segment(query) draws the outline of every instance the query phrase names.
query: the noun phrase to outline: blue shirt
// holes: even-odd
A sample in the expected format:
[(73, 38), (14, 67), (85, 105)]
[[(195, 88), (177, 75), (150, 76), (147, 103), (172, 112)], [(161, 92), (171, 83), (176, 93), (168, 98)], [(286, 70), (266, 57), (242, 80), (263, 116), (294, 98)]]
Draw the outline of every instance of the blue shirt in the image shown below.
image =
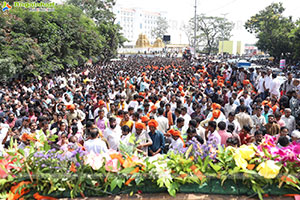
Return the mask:
[(161, 154), (164, 149), (165, 145), (165, 141), (163, 133), (162, 133), (159, 131), (157, 129), (153, 135), (150, 131), (149, 134), (149, 135), (153, 143), (150, 147), (149, 145), (149, 153), (150, 151), (150, 150), (154, 152), (156, 152), (160, 147), (161, 149)]

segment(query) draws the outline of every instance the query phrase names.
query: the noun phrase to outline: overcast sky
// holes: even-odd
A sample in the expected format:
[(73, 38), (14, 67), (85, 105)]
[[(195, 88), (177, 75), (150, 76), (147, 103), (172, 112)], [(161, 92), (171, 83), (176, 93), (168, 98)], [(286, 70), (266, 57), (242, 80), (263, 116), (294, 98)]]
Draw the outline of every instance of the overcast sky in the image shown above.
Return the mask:
[[(244, 29), (243, 25), (249, 18), (257, 13), (273, 2), (283, 2), (283, 5), (286, 9), (283, 15), (289, 16), (293, 16), (294, 21), (300, 17), (300, 0), (283, 0), (279, 1), (269, 0), (197, 0), (197, 12), (212, 16), (222, 16), (222, 14), (227, 14), (226, 17), (231, 21), (235, 23), (236, 25), (232, 33), (233, 37), (230, 39), (235, 41), (240, 40), (245, 43), (253, 43), (256, 41), (255, 36), (250, 34)], [(149, 11), (165, 11), (168, 13), (168, 17), (177, 20), (182, 20), (187, 21), (194, 16), (194, 8), (195, 0), (116, 0), (118, 5), (129, 8), (136, 7), (142, 8)]]

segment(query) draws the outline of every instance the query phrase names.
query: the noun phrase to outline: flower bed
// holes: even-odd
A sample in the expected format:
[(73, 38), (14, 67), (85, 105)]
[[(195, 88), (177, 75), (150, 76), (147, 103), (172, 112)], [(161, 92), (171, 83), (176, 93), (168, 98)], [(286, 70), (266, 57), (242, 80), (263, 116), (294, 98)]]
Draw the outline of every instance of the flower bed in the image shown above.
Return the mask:
[(11, 144), (11, 148), (6, 151), (5, 155), (0, 161), (0, 199), (17, 199), (21, 197), (29, 199), (54, 199), (49, 197), (60, 197), (97, 196), (126, 193), (142, 193), (167, 192), (174, 197), (177, 192), (190, 193), (224, 194), (247, 195), (253, 195), (258, 194), (261, 199), (264, 193), (275, 195), (300, 193), (299, 181), (300, 161), (299, 157), (300, 145), (295, 143), (287, 148), (278, 149), (274, 144), (274, 138), (266, 136), (262, 144), (257, 147), (253, 145), (236, 148), (230, 147), (216, 149), (212, 144), (202, 145), (192, 140), (189, 147), (180, 152), (152, 157), (142, 157), (130, 149), (124, 149), (120, 152), (111, 151), (105, 154), (97, 155), (84, 152), (79, 149), (66, 152), (57, 151), (50, 148), (46, 142), (37, 150), (34, 144), (24, 150), (17, 149), (15, 144)]

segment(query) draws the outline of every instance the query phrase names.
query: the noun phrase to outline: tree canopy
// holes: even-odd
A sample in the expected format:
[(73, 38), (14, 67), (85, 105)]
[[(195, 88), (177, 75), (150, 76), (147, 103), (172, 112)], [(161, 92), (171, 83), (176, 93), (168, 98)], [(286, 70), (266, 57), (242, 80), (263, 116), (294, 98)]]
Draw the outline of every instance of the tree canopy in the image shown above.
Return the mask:
[(248, 32), (255, 34), (258, 39), (256, 44), (259, 49), (266, 52), (275, 57), (275, 60), (279, 60), (280, 58), (284, 58), (291, 62), (295, 61), (300, 58), (299, 53), (300, 40), (299, 39), (299, 22), (293, 22), (292, 17), (286, 17), (282, 15), (285, 9), (281, 3), (273, 3), (262, 10), (257, 14), (253, 16), (245, 23), (245, 27)]
[[(27, 9), (13, 7), (8, 11), (0, 13), (0, 51), (1, 55), (0, 62), (0, 80), (6, 80), (17, 75), (48, 73), (66, 67), (75, 67), (79, 65), (83, 65), (89, 58), (95, 61), (109, 59), (116, 55), (118, 46), (125, 40), (120, 33), (120, 27), (114, 24), (111, 16), (113, 16), (112, 12), (108, 10), (98, 8), (99, 13), (94, 16), (101, 16), (97, 21), (86, 15), (85, 11), (73, 5), (67, 4), (56, 6), (54, 12), (31, 12)], [(106, 13), (105, 17), (100, 14)]]
[(228, 40), (231, 36), (231, 32), (234, 26), (234, 24), (227, 19), (226, 18), (210, 16), (206, 16), (202, 14), (197, 16), (197, 27), (196, 38), (194, 38), (194, 18), (191, 18), (188, 24), (183, 27), (184, 30), (189, 40), (190, 45), (192, 45), (195, 39), (196, 41), (196, 47), (203, 46), (205, 46), (204, 47), (203, 51), (209, 54), (218, 52), (218, 45), (219, 41), (224, 40)]

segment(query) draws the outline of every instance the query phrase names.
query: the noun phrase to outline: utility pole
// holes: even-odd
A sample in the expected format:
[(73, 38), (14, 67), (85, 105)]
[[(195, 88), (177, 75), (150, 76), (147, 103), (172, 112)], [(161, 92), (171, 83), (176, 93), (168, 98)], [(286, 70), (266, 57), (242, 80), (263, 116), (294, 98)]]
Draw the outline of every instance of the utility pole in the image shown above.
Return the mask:
[(196, 39), (197, 25), (197, 0), (195, 0), (195, 4), (194, 9), (195, 7), (194, 22), (194, 39), (193, 43), (194, 53), (194, 57), (196, 57)]
[[(224, 47), (224, 41), (225, 39), (224, 32), (221, 34), (223, 35), (222, 40), (222, 60), (224, 57), (224, 49), (223, 51)], [(225, 17), (229, 14), (227, 13), (225, 13), (220, 15), (224, 15), (223, 16), (225, 22)]]

